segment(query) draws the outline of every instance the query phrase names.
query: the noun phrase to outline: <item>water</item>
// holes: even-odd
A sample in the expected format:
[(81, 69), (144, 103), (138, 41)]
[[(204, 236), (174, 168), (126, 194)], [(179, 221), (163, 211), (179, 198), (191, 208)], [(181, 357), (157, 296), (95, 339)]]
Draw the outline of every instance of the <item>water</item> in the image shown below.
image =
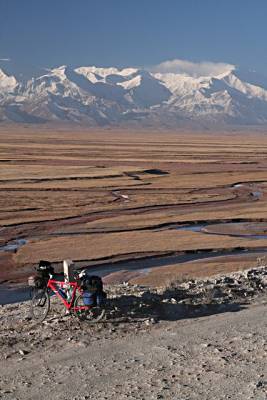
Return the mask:
[[(267, 238), (267, 234), (220, 234), (222, 235), (226, 235), (232, 237), (236, 237), (252, 239), (259, 240), (259, 239), (263, 239)], [(216, 234), (219, 235), (219, 233)]]
[(236, 184), (232, 186), (235, 188), (244, 188), (248, 190), (251, 196), (255, 197), (257, 199), (261, 199), (259, 198), (263, 195), (262, 191), (256, 189), (256, 190), (249, 191), (253, 188), (248, 186), (250, 185), (240, 184)]
[(193, 261), (208, 259), (217, 257), (222, 256), (249, 254), (257, 253), (266, 251), (266, 248), (256, 249), (250, 249), (252, 250), (245, 249), (229, 250), (209, 251), (203, 250), (185, 254), (184, 253), (176, 255), (158, 256), (141, 259), (138, 259), (130, 261), (121, 261), (114, 263), (108, 263), (97, 266), (92, 266), (88, 267), (88, 271), (93, 274), (96, 274), (103, 277), (112, 273), (124, 270), (129, 271), (138, 271), (147, 273), (153, 268), (157, 267), (161, 267)]
[(27, 240), (25, 239), (17, 239), (10, 242), (3, 246), (0, 246), (0, 251), (11, 252), (15, 252), (21, 247), (27, 243)]
[[(185, 226), (177, 227), (176, 230), (184, 231), (199, 232), (206, 234), (222, 236), (236, 237), (241, 238), (256, 239), (254, 240), (263, 239), (267, 239), (267, 234), (252, 234), (246, 233), (242, 234), (234, 233), (227, 233), (221, 232), (223, 233), (215, 232), (208, 232), (202, 229), (208, 226), (217, 225), (217, 223), (211, 224), (213, 223), (207, 223), (205, 224), (198, 224)], [(225, 222), (220, 224), (223, 224), (221, 225), (233, 224), (233, 222)]]
[[(256, 249), (242, 249), (226, 251), (228, 250), (212, 251), (197, 251), (193, 253), (183, 254), (168, 256), (159, 256), (129, 261), (118, 261), (120, 262), (102, 264), (97, 266), (92, 266), (87, 268), (90, 274), (94, 274), (103, 277), (115, 272), (126, 270), (127, 271), (137, 271), (148, 273), (152, 268), (161, 267), (193, 261), (202, 260), (224, 256), (256, 254), (267, 251), (267, 248), (258, 248)], [(26, 301), (30, 299), (30, 291), (29, 287), (16, 289), (17, 288), (9, 288), (0, 284), (0, 305)]]
[(260, 191), (254, 191), (252, 192), (251, 192), (253, 196), (259, 199), (262, 195), (262, 192)]
[(209, 224), (193, 224), (195, 225), (192, 225), (177, 227), (176, 230), (189, 231), (196, 232), (200, 232), (205, 233), (201, 230)]
[[(213, 258), (221, 256), (234, 255), (250, 254), (262, 252), (266, 252), (267, 248), (258, 248), (256, 249), (247, 249), (211, 251), (193, 251), (189, 253), (169, 256), (160, 256), (150, 257), (128, 261), (121, 261), (113, 263), (109, 263), (88, 267), (88, 271), (92, 274), (96, 274), (103, 277), (112, 273), (124, 270), (129, 271), (139, 271), (146, 274), (153, 268), (157, 267), (161, 267), (193, 261)], [(29, 288), (11, 289), (0, 285), (0, 304), (7, 304), (29, 300)], [(203, 228), (214, 225), (211, 223), (204, 223), (181, 226), (177, 227), (176, 230), (184, 231), (199, 232), (203, 234), (224, 235), (254, 239), (263, 239), (267, 238), (267, 234), (261, 234), (257, 235), (253, 234), (241, 234), (213, 233), (205, 232)], [(10, 251), (14, 252), (27, 243), (26, 239), (18, 239), (9, 243), (4, 246), (0, 247), (0, 251)], [(232, 223), (234, 222), (224, 222), (224, 225)]]
[(0, 305), (10, 304), (14, 303), (27, 301), (30, 300), (30, 289), (29, 287), (19, 288), (11, 288), (1, 285), (0, 286)]

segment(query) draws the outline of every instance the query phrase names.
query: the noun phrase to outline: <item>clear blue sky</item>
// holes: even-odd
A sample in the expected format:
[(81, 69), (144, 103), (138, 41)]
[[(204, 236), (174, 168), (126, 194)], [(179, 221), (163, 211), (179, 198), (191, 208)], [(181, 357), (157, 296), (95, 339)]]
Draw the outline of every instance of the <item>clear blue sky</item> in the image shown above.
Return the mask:
[(35, 66), (40, 68), (65, 64), (76, 65), (121, 66), (147, 66), (157, 64), (163, 61), (177, 58), (193, 61), (221, 61), (255, 69), (261, 72), (267, 72), (267, 0), (99, 0), (0, 0), (0, 59), (11, 58), (11, 62), (1, 61), (0, 67), (28, 72)]

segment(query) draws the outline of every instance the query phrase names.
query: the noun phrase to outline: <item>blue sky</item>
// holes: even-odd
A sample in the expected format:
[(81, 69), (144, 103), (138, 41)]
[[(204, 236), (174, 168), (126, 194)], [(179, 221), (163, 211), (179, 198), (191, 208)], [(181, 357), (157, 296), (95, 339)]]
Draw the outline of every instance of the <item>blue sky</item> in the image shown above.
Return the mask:
[(42, 68), (66, 64), (73, 65), (122, 66), (152, 66), (167, 60), (180, 59), (198, 62), (203, 61), (224, 62), (233, 64), (263, 72), (267, 71), (267, 0), (261, 0), (100, 0), (0, 0), (0, 59), (8, 59), (12, 61), (0, 61), (0, 67), (17, 72), (31, 73), (33, 67)]

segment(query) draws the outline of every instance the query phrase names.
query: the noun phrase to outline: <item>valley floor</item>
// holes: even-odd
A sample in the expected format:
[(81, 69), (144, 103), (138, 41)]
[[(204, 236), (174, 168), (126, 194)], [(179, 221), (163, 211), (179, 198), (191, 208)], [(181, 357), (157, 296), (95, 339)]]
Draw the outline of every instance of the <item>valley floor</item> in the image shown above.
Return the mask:
[[(267, 136), (262, 132), (220, 132), (198, 133), (186, 132), (120, 131), (104, 129), (97, 131), (50, 128), (39, 125), (35, 127), (0, 127), (0, 283), (25, 282), (40, 259), (48, 259), (61, 269), (63, 259), (73, 259), (78, 267), (85, 266), (106, 269), (104, 275), (115, 272), (108, 280), (120, 282), (127, 280), (132, 283), (153, 285), (166, 284), (172, 279), (205, 276), (220, 272), (236, 270), (257, 264), (257, 259), (265, 256), (267, 245)], [(162, 257), (178, 257), (168, 264), (167, 258), (163, 263), (158, 258)], [(138, 265), (129, 267), (129, 262), (141, 260)], [(128, 274), (129, 270), (135, 269), (134, 273)], [(122, 274), (118, 273), (117, 263)]]

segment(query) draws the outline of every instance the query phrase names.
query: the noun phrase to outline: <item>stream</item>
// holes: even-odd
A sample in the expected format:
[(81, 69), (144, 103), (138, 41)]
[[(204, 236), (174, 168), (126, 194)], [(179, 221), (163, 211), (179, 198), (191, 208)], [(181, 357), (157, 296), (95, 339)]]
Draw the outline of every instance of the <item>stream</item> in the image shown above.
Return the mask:
[(13, 240), (7, 243), (3, 246), (0, 246), (0, 251), (5, 252), (15, 252), (21, 247), (27, 243), (27, 240), (25, 239), (15, 239), (17, 240)]
[[(122, 270), (133, 271), (138, 270), (144, 273), (148, 272), (152, 268), (165, 266), (203, 259), (208, 259), (221, 256), (234, 255), (250, 254), (262, 252), (266, 252), (267, 246), (266, 248), (246, 249), (238, 249), (230, 251), (225, 250), (211, 251), (195, 251), (170, 256), (155, 256), (132, 260), (127, 261), (109, 262), (97, 266), (89, 267), (90, 273), (98, 275), (102, 277)], [(174, 230), (184, 231), (199, 232), (204, 234), (219, 235), (247, 238), (254, 240), (267, 238), (267, 234), (256, 234), (220, 233), (214, 233), (205, 231), (206, 226), (219, 225), (219, 223), (208, 223), (185, 225), (174, 228)], [(0, 304), (7, 304), (29, 300), (29, 288), (12, 288), (2, 285), (0, 287)], [(16, 239), (0, 247), (0, 251), (7, 251), (16, 252), (19, 248), (28, 242), (24, 239)], [(223, 225), (229, 224), (234, 222), (224, 222)]]
[[(211, 232), (205, 231), (205, 228), (209, 226), (212, 227), (212, 225), (220, 225), (217, 223), (205, 223), (201, 224), (197, 224), (185, 226), (183, 226), (175, 228), (177, 230), (184, 231), (199, 232), (205, 234), (223, 236), (238, 237), (242, 238), (257, 239), (263, 239), (267, 238), (267, 234), (252, 234), (246, 233), (242, 234), (236, 233), (230, 233), (224, 232), (220, 233), (216, 232)], [(233, 222), (225, 222), (220, 224), (223, 224), (221, 225), (233, 224)]]
[[(149, 272), (150, 269), (157, 267), (162, 267), (187, 262), (206, 259), (215, 258), (221, 256), (226, 256), (254, 254), (267, 252), (267, 248), (258, 248), (249, 250), (245, 249), (240, 249), (229, 251), (197, 251), (194, 253), (183, 254), (168, 256), (155, 256), (127, 261), (120, 261), (111, 263), (107, 263), (92, 267), (87, 267), (91, 274), (96, 274), (102, 277), (106, 276), (112, 273), (124, 270), (130, 271), (134, 271), (138, 270), (144, 273)], [(26, 301), (30, 299), (28, 287), (18, 288), (12, 288), (2, 285), (0, 288), (0, 305)]]

